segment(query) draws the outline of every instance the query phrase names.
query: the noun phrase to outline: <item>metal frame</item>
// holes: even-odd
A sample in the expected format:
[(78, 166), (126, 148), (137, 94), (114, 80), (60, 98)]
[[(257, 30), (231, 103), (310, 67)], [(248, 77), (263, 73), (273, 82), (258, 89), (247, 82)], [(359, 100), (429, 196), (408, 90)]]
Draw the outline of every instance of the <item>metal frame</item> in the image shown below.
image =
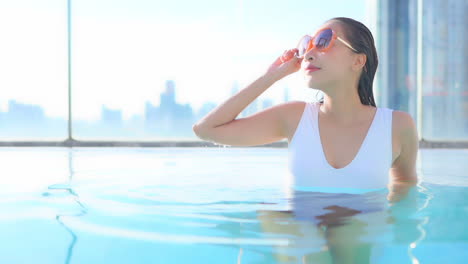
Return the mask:
[(67, 0), (67, 53), (68, 59), (67, 63), (68, 71), (68, 141), (73, 141), (72, 132), (72, 102), (71, 98), (72, 88), (72, 66), (71, 61), (72, 57), (71, 52), (71, 0)]
[[(0, 147), (213, 147), (220, 148), (224, 147), (233, 148), (246, 148), (246, 146), (238, 146), (220, 145), (212, 142), (192, 140), (194, 141), (115, 141), (92, 141), (68, 140), (70, 139), (63, 141), (12, 141), (4, 142), (0, 141)], [(419, 148), (449, 148), (453, 149), (468, 148), (468, 142), (464, 141), (454, 141), (450, 142), (442, 141), (427, 141), (423, 139), (419, 141)], [(283, 148), (288, 148), (288, 141), (279, 141), (273, 143), (255, 146), (248, 146), (251, 147), (260, 147)]]
[(423, 64), (422, 47), (423, 49), (423, 38), (422, 34), (423, 30), (422, 24), (423, 20), (423, 0), (418, 0), (417, 5), (417, 47), (417, 51), (416, 58), (417, 62), (416, 67), (417, 67), (416, 71), (416, 75), (417, 103), (416, 101), (417, 107), (416, 111), (417, 113), (417, 118), (418, 138), (423, 139), (422, 131), (423, 125), (423, 115), (422, 117), (423, 101), (422, 103), (423, 97), (422, 95), (423, 91), (422, 86), (423, 72), (422, 68)]

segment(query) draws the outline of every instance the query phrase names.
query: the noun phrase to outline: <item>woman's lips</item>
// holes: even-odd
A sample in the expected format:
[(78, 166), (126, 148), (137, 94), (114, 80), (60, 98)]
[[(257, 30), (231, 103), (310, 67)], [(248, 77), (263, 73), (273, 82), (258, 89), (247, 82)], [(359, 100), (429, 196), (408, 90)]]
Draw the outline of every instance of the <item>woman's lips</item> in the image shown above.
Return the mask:
[(320, 70), (320, 68), (307, 68), (305, 69), (306, 73), (313, 72)]
[(314, 72), (318, 70), (320, 70), (320, 68), (315, 66), (311, 64), (309, 64), (309, 66), (308, 64), (306, 68), (305, 66), (305, 72), (307, 73)]

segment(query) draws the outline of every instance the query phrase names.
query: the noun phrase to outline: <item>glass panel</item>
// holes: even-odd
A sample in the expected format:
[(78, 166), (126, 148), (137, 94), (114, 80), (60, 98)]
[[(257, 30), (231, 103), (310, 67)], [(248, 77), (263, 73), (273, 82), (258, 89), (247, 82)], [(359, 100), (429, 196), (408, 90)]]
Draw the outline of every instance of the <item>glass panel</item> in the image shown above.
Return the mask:
[[(282, 1), (207, 1), (163, 1), (129, 0), (116, 1), (104, 0), (81, 0), (74, 2), (72, 11), (73, 111), (73, 125), (75, 138), (83, 140), (199, 140), (192, 132), (192, 125), (211, 110), (260, 76), (284, 50), (294, 48), (303, 35), (312, 34), (329, 18), (345, 15), (362, 21), (365, 17), (364, 1), (346, 1), (334, 0), (320, 3), (320, 12), (313, 12), (318, 9), (316, 2), (306, 1), (289, 5)], [(288, 100), (315, 100), (316, 91), (306, 87), (301, 74), (297, 73), (279, 81), (248, 106), (238, 117), (243, 117)]]
[[(467, 65), (468, 57), (468, 36), (467, 19), (464, 15), (468, 9), (468, 1), (455, 1), (432, 0), (423, 2), (422, 19), (422, 51), (418, 46), (418, 1), (381, 1), (378, 7), (378, 18), (376, 25), (378, 37), (379, 68), (377, 72), (377, 90), (379, 105), (410, 113), (418, 123), (417, 106), (418, 95), (417, 86), (417, 76), (419, 66), (422, 72), (422, 128), (418, 128), (422, 133), (424, 139), (430, 141), (468, 141), (468, 90), (467, 83), (468, 69)], [(418, 52), (422, 52), (422, 65), (418, 66)], [(401, 15), (394, 17), (395, 12)]]
[[(417, 118), (417, 91), (416, 87), (417, 69), (417, 10), (416, 1), (409, 3), (405, 1), (382, 1), (378, 11), (379, 13), (376, 33), (377, 31), (376, 43), (378, 51), (379, 63), (376, 75), (375, 88), (378, 99), (377, 107), (385, 107), (406, 112), (410, 114), (416, 122)], [(395, 13), (402, 14), (398, 16), (394, 16)]]
[(0, 1), (0, 34), (3, 38), (0, 42), (0, 85), (1, 89), (0, 104), (0, 141), (33, 140), (64, 140), (67, 135), (68, 110), (67, 103), (67, 52), (66, 1), (58, 0), (15, 0), (15, 1)]
[(468, 1), (454, 1), (434, 0), (432, 1), (424, 1), (423, 30), (423, 100), (423, 137), (428, 140), (448, 141), (453, 140), (468, 140), (468, 57), (468, 19), (466, 15), (468, 11)]

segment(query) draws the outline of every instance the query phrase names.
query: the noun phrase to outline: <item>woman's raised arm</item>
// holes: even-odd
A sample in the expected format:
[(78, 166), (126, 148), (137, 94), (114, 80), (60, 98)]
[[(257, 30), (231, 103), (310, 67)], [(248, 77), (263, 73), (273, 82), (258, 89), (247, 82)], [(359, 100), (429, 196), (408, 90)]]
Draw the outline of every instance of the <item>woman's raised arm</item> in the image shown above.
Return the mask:
[(286, 137), (285, 125), (285, 121), (287, 109), (293, 107), (293, 103), (286, 103), (271, 107), (248, 117), (236, 119), (239, 114), (251, 103), (266, 90), (279, 80), (286, 76), (299, 70), (302, 59), (294, 56), (296, 49), (286, 50), (282, 56), (275, 60), (265, 73), (245, 88), (241, 90), (236, 94), (214, 109), (199, 121), (193, 125), (193, 130), (198, 137), (205, 140), (227, 145), (242, 146), (248, 146), (265, 144), (280, 140)]

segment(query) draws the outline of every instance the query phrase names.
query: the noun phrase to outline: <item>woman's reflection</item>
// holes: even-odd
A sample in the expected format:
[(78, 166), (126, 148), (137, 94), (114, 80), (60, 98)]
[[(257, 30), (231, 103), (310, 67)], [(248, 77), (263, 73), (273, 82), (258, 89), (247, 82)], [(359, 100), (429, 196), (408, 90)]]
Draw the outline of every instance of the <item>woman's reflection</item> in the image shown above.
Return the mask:
[[(394, 234), (401, 232), (392, 226), (394, 223), (402, 220), (401, 216), (393, 215), (403, 207), (410, 210), (409, 214), (416, 211), (416, 195), (406, 195), (413, 189), (417, 193), (416, 189), (406, 186), (389, 186), (389, 191), (385, 190), (359, 194), (349, 194), (310, 192), (292, 191), (288, 200), (288, 210), (274, 211), (263, 210), (257, 211), (257, 216), (260, 222), (261, 228), (265, 235), (272, 235), (289, 238), (290, 242), (288, 246), (278, 246), (274, 248), (273, 253), (277, 263), (357, 263), (361, 264), (370, 263), (376, 263), (382, 253), (378, 241), (382, 239), (392, 243)], [(413, 228), (406, 226), (407, 230), (417, 230), (421, 229), (418, 221), (410, 223)], [(406, 241), (408, 245), (420, 238), (421, 232), (417, 231), (411, 240)], [(408, 257), (414, 261), (413, 256)]]

